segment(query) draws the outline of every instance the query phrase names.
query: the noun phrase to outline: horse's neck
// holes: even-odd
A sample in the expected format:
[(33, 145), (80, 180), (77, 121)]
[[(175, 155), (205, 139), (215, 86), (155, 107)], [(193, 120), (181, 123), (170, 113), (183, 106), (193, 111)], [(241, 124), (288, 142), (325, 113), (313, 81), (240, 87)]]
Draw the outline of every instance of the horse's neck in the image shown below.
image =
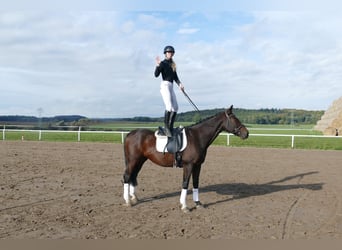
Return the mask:
[(209, 147), (211, 143), (215, 140), (222, 130), (222, 122), (223, 124), (222, 114), (219, 114), (201, 123), (197, 124), (195, 129), (199, 132), (200, 141), (202, 146)]

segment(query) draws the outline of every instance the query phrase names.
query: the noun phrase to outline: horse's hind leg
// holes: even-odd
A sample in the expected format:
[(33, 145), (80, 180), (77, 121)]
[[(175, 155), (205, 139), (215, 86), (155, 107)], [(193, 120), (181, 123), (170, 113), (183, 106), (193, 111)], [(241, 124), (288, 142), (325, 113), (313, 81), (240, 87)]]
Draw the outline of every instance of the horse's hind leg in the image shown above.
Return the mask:
[(135, 188), (137, 185), (137, 176), (142, 167), (143, 163), (148, 159), (144, 158), (143, 158), (139, 160), (127, 160), (126, 158), (126, 168), (125, 172), (123, 176), (124, 182), (124, 190), (123, 197), (127, 206), (130, 206), (135, 204), (139, 201), (135, 193)]
[(135, 194), (135, 186), (131, 184), (127, 183), (124, 183), (124, 192), (123, 197), (125, 201), (125, 205), (129, 206), (134, 205), (138, 202), (138, 199), (136, 195)]
[(131, 206), (132, 205), (130, 199), (129, 195), (130, 187), (129, 188), (130, 184), (128, 183), (124, 183), (124, 188), (123, 197), (125, 201), (125, 205), (127, 206)]

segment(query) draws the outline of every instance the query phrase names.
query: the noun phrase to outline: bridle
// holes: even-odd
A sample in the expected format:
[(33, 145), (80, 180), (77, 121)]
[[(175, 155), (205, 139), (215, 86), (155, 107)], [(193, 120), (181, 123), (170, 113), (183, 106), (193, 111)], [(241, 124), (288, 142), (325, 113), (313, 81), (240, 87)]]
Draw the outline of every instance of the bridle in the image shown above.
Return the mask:
[[(227, 121), (227, 127), (229, 127), (229, 123), (231, 118), (235, 118), (236, 116), (232, 113), (228, 114), (226, 109), (225, 112), (224, 111), (226, 117), (228, 118)], [(233, 129), (232, 133), (235, 135), (239, 136), (241, 132), (242, 131), (240, 131), (243, 126), (241, 123), (240, 126)]]

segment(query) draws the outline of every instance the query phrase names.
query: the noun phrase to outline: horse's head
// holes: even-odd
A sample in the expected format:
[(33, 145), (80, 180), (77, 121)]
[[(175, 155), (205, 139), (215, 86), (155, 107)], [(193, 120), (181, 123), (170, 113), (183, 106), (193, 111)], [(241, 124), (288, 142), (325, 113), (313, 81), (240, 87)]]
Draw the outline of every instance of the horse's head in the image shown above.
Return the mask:
[(249, 135), (249, 131), (248, 130), (233, 113), (233, 105), (231, 105), (231, 107), (224, 112), (228, 122), (224, 123), (224, 129), (228, 132), (233, 134), (241, 138), (242, 139), (247, 139)]

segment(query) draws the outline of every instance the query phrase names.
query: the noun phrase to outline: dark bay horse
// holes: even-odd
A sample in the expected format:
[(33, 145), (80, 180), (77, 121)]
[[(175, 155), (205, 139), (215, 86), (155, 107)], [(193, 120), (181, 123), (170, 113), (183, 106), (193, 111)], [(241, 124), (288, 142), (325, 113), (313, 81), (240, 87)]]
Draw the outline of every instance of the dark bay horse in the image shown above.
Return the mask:
[[(230, 108), (194, 125), (185, 128), (188, 144), (182, 153), (183, 179), (180, 200), (181, 207), (184, 212), (190, 211), (186, 204), (186, 199), (190, 178), (192, 175), (193, 185), (193, 199), (197, 208), (203, 207), (199, 200), (199, 195), (198, 191), (201, 166), (205, 159), (208, 148), (218, 135), (223, 131), (231, 133), (243, 139), (248, 138), (249, 131), (239, 120), (233, 113), (233, 105)], [(137, 176), (145, 161), (149, 159), (156, 164), (165, 167), (173, 167), (174, 161), (174, 154), (157, 152), (156, 147), (156, 139), (153, 131), (146, 129), (137, 129), (129, 133), (125, 139), (124, 146), (125, 161), (126, 167), (123, 177), (124, 183), (124, 192), (123, 196), (127, 206), (137, 203), (137, 198), (135, 194), (135, 188), (137, 185)]]

